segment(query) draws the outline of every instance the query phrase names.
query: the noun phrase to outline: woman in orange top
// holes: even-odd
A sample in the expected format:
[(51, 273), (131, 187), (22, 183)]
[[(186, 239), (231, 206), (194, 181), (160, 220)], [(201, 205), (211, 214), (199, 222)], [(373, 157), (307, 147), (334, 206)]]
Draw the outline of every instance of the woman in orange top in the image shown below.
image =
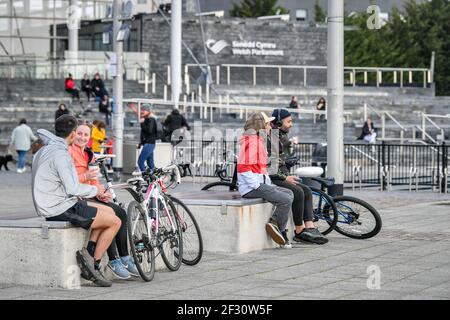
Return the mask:
[[(99, 201), (112, 208), (117, 216), (121, 219), (122, 223), (119, 231), (116, 236), (115, 240), (108, 249), (109, 262), (108, 266), (113, 272), (115, 276), (121, 279), (128, 279), (132, 275), (138, 277), (139, 273), (133, 261), (128, 252), (127, 242), (128, 238), (126, 213), (124, 209), (113, 203), (108, 203), (112, 196), (109, 192), (102, 192), (101, 196), (91, 199), (87, 201)], [(103, 186), (99, 183), (98, 176), (98, 170), (93, 171), (89, 171), (89, 163), (95, 162), (94, 154), (87, 146), (90, 136), (90, 127), (85, 123), (81, 123), (78, 127), (76, 133), (76, 137), (73, 144), (67, 149), (73, 160), (78, 176), (80, 183), (89, 184), (97, 186), (100, 190), (104, 191)], [(92, 256), (95, 251), (96, 242), (89, 241), (87, 249)], [(116, 255), (118, 251), (120, 258)]]

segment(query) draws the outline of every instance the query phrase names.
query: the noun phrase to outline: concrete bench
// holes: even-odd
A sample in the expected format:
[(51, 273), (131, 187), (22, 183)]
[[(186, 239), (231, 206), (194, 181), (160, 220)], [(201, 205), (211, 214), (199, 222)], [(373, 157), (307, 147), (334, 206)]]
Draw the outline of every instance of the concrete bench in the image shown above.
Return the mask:
[[(89, 232), (83, 229), (75, 227), (67, 222), (46, 221), (40, 217), (18, 220), (0, 220), (0, 271), (0, 284), (15, 284), (64, 288), (69, 289), (75, 288), (88, 282), (80, 278), (80, 272), (76, 260), (76, 251), (80, 250), (87, 243)], [(108, 261), (105, 253), (102, 263), (106, 277), (112, 279), (112, 273), (106, 266)], [(162, 260), (159, 256), (156, 262), (156, 271), (166, 268)]]
[(18, 220), (0, 220), (0, 270), (0, 283), (10, 283), (27, 285), (72, 288), (81, 282), (75, 256), (76, 251), (83, 246), (87, 237), (87, 232), (81, 228), (75, 228), (67, 222), (52, 222), (39, 218)]
[[(265, 226), (273, 212), (273, 205), (261, 199), (243, 199), (238, 192), (222, 191), (211, 191), (204, 191), (186, 192), (174, 194), (174, 196), (182, 200), (190, 209), (198, 223), (203, 237), (204, 251), (214, 252), (235, 253), (243, 253), (278, 247), (267, 234), (265, 230)], [(292, 231), (292, 220), (290, 219), (288, 228)]]

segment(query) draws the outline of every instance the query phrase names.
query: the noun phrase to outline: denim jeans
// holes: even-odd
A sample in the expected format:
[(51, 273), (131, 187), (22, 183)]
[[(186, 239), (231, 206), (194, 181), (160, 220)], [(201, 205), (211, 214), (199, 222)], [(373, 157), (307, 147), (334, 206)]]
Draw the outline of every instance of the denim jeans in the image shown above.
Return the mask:
[(25, 158), (27, 151), (23, 150), (17, 150), (18, 156), (18, 169), (23, 169), (25, 166)]
[(273, 216), (277, 221), (278, 226), (280, 231), (284, 231), (287, 225), (292, 204), (294, 199), (294, 195), (292, 191), (288, 189), (272, 185), (261, 184), (259, 188), (249, 192), (242, 197), (245, 198), (261, 198), (271, 203), (275, 206), (275, 211), (273, 212)]
[(141, 171), (145, 171), (145, 164), (147, 161), (147, 166), (152, 169), (156, 168), (155, 167), (154, 162), (154, 154), (155, 144), (144, 144), (140, 155), (138, 159), (138, 165)]

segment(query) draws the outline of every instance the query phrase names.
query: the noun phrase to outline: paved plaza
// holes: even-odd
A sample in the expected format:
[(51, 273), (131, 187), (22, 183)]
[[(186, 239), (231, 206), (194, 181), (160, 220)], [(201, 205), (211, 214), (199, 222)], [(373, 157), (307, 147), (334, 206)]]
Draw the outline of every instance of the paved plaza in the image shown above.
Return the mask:
[[(237, 255), (221, 254), (206, 252), (201, 262), (195, 267), (182, 266), (178, 272), (158, 271), (153, 281), (146, 283), (140, 280), (124, 281), (115, 281), (111, 288), (102, 288), (83, 286), (78, 290), (66, 290), (20, 286), (12, 284), (0, 284), (0, 299), (212, 299), (252, 300), (271, 299), (450, 299), (450, 196), (427, 191), (415, 192), (400, 191), (382, 192), (374, 190), (356, 191), (346, 190), (345, 193), (365, 199), (378, 209), (383, 219), (383, 229), (375, 238), (367, 240), (356, 240), (344, 237), (334, 232), (329, 235), (330, 242), (322, 246), (297, 244), (291, 249), (275, 249)], [(29, 188), (30, 174), (18, 174), (1, 172), (0, 201), (0, 219), (17, 219), (35, 216)], [(199, 183), (193, 186), (191, 182), (185, 182), (176, 192), (200, 187)]]

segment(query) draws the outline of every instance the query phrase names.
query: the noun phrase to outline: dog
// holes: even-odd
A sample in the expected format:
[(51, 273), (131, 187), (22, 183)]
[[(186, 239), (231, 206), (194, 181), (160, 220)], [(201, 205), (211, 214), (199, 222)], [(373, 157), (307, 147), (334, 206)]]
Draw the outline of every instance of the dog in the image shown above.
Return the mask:
[(4, 156), (0, 156), (0, 171), (4, 165), (6, 171), (9, 171), (9, 169), (7, 165), (9, 161), (10, 162), (14, 160), (13, 159), (12, 155), (8, 155), (10, 154)]

